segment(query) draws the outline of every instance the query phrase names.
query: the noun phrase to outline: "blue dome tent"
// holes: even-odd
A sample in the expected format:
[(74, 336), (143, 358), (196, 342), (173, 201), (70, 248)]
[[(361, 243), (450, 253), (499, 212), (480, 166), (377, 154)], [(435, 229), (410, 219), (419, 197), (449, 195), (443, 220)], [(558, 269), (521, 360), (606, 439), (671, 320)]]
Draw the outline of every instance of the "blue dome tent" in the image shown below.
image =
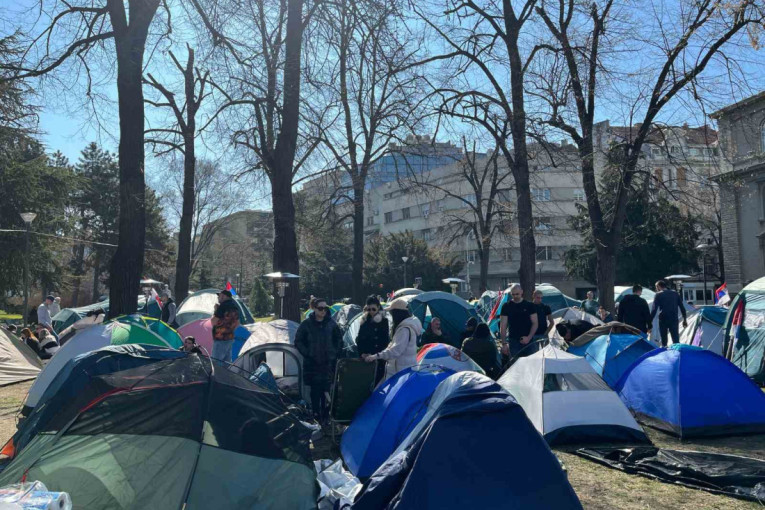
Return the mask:
[(465, 372), (451, 376), (440, 384), (433, 395), (428, 412), (399, 448), (371, 477), (354, 501), (353, 510), (390, 508), (426, 510), (456, 508), (558, 509), (563, 510), (582, 508), (559, 463), (543, 439), (537, 432), (513, 397), (487, 377), (474, 373)]
[(450, 344), (455, 346), (459, 344), (460, 334), (464, 331), (467, 320), (472, 317), (478, 318), (475, 308), (457, 295), (439, 291), (433, 291), (411, 296), (407, 296), (409, 303), (408, 307), (412, 314), (418, 318), (426, 328), (431, 316), (441, 318), (442, 329), (446, 338)]
[(422, 418), (426, 410), (426, 403), (439, 383), (453, 373), (453, 371), (431, 365), (422, 367), (413, 367), (402, 371), (386, 381), (372, 394), (357, 412), (349, 427), (342, 436), (341, 445), (341, 454), (350, 471), (359, 478), (369, 477), (390, 455)]
[(625, 334), (606, 334), (598, 337), (582, 345), (569, 347), (568, 352), (572, 354), (584, 357), (609, 386), (613, 388), (627, 370), (643, 355), (655, 349), (653, 345), (639, 335)]
[(743, 372), (730, 362), (710, 351), (678, 343), (668, 350), (658, 349), (645, 355), (626, 372), (615, 388), (625, 403), (637, 416), (639, 421), (683, 438), (698, 436), (728, 435), (765, 432), (765, 394)]
[(765, 277), (752, 282), (736, 295), (731, 304), (725, 322), (725, 333), (724, 356), (729, 359), (749, 376), (761, 385), (765, 385)]

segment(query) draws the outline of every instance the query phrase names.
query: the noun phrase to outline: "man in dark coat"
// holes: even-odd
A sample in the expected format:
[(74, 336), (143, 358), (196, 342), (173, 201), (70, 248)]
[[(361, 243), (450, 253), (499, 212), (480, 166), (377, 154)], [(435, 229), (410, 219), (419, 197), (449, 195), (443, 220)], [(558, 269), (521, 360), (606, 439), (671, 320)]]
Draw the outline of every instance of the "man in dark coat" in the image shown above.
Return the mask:
[(295, 343), (296, 347), (303, 357), (303, 366), (305, 383), (310, 386), (311, 402), (313, 412), (319, 422), (324, 422), (328, 416), (326, 393), (330, 390), (337, 359), (342, 346), (342, 332), (329, 315), (329, 307), (324, 299), (317, 299), (315, 303), (314, 312), (301, 323), (296, 333)]
[[(359, 331), (355, 341), (358, 349), (358, 353), (360, 357), (366, 354), (377, 354), (387, 348), (390, 342), (390, 329), (388, 319), (382, 315), (382, 308), (379, 299), (375, 296), (368, 296), (364, 310), (364, 315), (360, 319), (361, 323)], [(380, 381), (385, 376), (385, 362), (378, 362), (376, 379), (376, 383)]]
[(472, 338), (465, 339), (461, 347), (462, 351), (480, 366), (489, 377), (494, 380), (498, 379), (502, 372), (499, 353), (496, 342), (491, 335), (489, 327), (485, 323), (477, 324)]
[(652, 323), (651, 314), (647, 302), (641, 297), (642, 289), (642, 285), (634, 285), (632, 289), (632, 294), (626, 295), (619, 304), (617, 315), (617, 321), (634, 327), (644, 333), (648, 334), (652, 328)]
[(658, 312), (659, 316), (659, 326), (661, 341), (663, 347), (667, 347), (668, 333), (672, 336), (673, 343), (679, 343), (679, 330), (678, 309), (683, 317), (683, 327), (687, 327), (687, 317), (685, 307), (679, 294), (673, 290), (669, 288), (667, 282), (663, 280), (659, 280), (656, 284), (656, 289), (657, 293), (654, 298), (651, 313), (651, 322)]

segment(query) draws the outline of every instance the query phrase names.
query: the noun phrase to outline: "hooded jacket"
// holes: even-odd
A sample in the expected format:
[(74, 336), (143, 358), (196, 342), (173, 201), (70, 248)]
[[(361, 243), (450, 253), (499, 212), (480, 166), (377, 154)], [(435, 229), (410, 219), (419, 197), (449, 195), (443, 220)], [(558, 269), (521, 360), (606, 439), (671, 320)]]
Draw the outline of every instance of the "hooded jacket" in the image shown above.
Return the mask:
[(333, 319), (328, 316), (322, 321), (317, 321), (314, 314), (311, 315), (301, 323), (296, 333), (295, 342), (296, 347), (303, 357), (304, 378), (307, 385), (312, 386), (317, 385), (322, 386), (331, 384), (336, 362), (342, 345), (342, 332)]
[(377, 354), (377, 358), (387, 361), (386, 370), (386, 380), (400, 371), (413, 366), (417, 365), (417, 339), (423, 330), (422, 326), (418, 318), (412, 316), (402, 321), (395, 330), (391, 344), (385, 349)]

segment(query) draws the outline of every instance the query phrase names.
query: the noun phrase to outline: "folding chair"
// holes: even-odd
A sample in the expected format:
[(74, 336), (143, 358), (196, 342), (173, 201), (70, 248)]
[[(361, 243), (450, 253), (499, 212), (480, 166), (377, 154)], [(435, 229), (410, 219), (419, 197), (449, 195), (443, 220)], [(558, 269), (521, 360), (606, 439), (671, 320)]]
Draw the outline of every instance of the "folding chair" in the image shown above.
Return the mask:
[(375, 377), (379, 360), (374, 363), (368, 363), (358, 358), (341, 358), (337, 362), (331, 397), (330, 411), (329, 415), (333, 441), (335, 443), (336, 425), (343, 425), (351, 422), (355, 413), (372, 393), (375, 387)]

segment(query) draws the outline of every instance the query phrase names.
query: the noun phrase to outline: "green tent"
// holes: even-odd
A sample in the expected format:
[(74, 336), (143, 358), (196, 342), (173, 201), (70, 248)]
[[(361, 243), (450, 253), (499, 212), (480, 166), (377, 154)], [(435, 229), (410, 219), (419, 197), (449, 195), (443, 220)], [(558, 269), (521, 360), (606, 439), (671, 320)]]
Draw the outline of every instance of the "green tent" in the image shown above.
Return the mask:
[(109, 308), (109, 300), (104, 300), (106, 301), (94, 303), (90, 305), (76, 308), (67, 308), (63, 309), (52, 318), (52, 325), (55, 332), (59, 333), (66, 329), (77, 321), (85, 317), (87, 313), (95, 310), (102, 309), (108, 314)]
[(757, 383), (765, 386), (765, 278), (761, 278), (746, 286), (732, 301), (725, 322), (725, 334), (724, 355)]

